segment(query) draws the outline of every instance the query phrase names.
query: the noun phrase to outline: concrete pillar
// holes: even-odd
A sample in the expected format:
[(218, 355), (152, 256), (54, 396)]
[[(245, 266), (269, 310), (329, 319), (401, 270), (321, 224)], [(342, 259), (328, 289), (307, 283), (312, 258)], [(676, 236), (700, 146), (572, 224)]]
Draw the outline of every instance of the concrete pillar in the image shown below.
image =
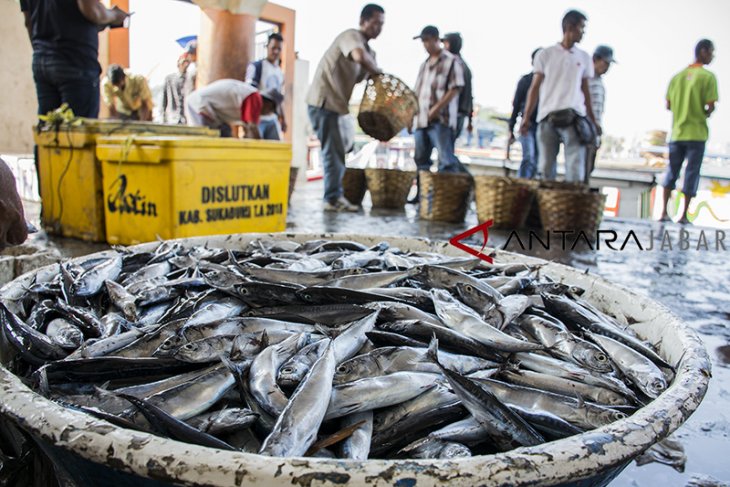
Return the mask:
[(253, 60), (256, 17), (249, 15), (239, 15), (223, 10), (202, 8), (200, 35), (198, 39), (198, 54), (197, 87), (204, 86), (215, 80), (226, 78), (244, 80), (247, 66)]

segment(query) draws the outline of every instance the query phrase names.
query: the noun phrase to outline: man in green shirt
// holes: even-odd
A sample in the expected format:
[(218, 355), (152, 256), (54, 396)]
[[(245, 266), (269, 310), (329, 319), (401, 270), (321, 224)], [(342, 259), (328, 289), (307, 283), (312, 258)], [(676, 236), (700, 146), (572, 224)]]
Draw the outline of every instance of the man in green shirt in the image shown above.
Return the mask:
[(679, 223), (688, 224), (687, 211), (691, 200), (696, 195), (700, 176), (700, 170), (704, 156), (705, 144), (708, 138), (707, 119), (712, 113), (718, 100), (717, 81), (713, 73), (702, 67), (711, 63), (714, 56), (714, 44), (709, 40), (703, 39), (695, 47), (695, 62), (672, 78), (666, 95), (667, 107), (673, 114), (673, 123), (671, 139), (669, 146), (669, 164), (663, 178), (662, 186), (664, 190), (661, 221), (668, 221), (667, 205), (681, 170), (684, 160), (688, 160), (684, 175), (683, 192), (685, 196), (683, 213)]

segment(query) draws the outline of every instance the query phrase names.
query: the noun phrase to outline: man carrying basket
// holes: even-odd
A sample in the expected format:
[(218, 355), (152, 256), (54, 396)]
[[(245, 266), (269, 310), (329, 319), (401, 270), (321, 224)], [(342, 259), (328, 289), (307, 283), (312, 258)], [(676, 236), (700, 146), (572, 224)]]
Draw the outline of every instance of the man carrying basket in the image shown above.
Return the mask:
[(311, 123), (320, 141), (324, 175), (324, 211), (357, 211), (358, 207), (348, 202), (343, 196), (342, 178), (345, 172), (345, 148), (339, 129), (339, 116), (349, 113), (348, 105), (354, 86), (365, 79), (367, 75), (382, 74), (375, 61), (375, 53), (368, 44), (369, 40), (377, 38), (381, 33), (384, 22), (384, 9), (378, 5), (368, 4), (361, 10), (359, 29), (349, 29), (338, 35), (319, 63), (307, 96), (308, 112)]

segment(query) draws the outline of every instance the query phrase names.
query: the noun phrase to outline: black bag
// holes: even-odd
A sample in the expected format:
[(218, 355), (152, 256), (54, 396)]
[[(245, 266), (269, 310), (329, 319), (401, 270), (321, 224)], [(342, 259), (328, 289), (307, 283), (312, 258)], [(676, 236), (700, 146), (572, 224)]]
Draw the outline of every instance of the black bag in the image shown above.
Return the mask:
[(594, 125), (587, 117), (581, 116), (577, 116), (575, 122), (575, 126), (578, 137), (582, 145), (596, 145), (597, 134), (596, 129)]
[(577, 116), (576, 112), (572, 109), (564, 109), (560, 110), (554, 111), (547, 115), (547, 119), (554, 127), (559, 128), (564, 128), (572, 126), (575, 122)]

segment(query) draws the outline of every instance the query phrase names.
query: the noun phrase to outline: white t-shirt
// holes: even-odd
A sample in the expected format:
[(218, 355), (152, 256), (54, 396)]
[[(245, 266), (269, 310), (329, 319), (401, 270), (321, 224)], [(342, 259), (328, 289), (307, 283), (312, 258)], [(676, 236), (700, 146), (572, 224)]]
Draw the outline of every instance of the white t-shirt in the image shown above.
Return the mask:
[(594, 69), (592, 60), (589, 54), (574, 45), (570, 50), (565, 49), (560, 43), (541, 50), (536, 56), (534, 62), (533, 73), (542, 73), (545, 77), (541, 85), (539, 94), (538, 121), (542, 120), (550, 113), (554, 111), (572, 108), (582, 116), (586, 116), (585, 98), (581, 88), (583, 79), (594, 77)]
[(242, 81), (233, 79), (222, 79), (213, 82), (195, 91), (188, 96), (187, 101), (190, 110), (204, 115), (219, 123), (236, 123), (241, 121), (241, 108), (244, 100), (249, 96), (258, 91), (251, 84)]
[[(284, 78), (283, 72), (280, 66), (273, 64), (265, 58), (261, 62), (262, 65), (260, 82), (257, 88), (262, 92), (272, 88), (273, 88), (283, 94)], [(246, 82), (252, 83), (254, 79), (256, 70), (254, 63), (250, 63), (246, 72)]]

